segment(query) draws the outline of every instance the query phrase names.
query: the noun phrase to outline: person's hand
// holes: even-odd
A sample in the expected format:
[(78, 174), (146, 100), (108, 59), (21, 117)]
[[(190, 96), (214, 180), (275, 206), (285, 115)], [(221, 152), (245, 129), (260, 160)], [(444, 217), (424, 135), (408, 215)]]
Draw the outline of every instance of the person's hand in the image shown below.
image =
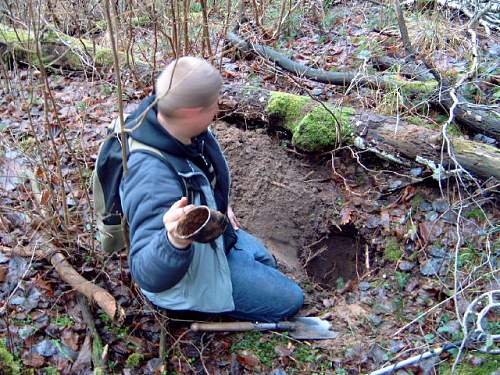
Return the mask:
[(172, 205), (168, 211), (164, 214), (163, 218), (163, 222), (167, 232), (168, 238), (171, 244), (175, 247), (180, 249), (187, 248), (193, 241), (185, 239), (178, 238), (175, 234), (175, 230), (182, 215), (195, 207), (194, 205), (188, 205), (188, 200), (185, 196)]
[(240, 224), (233, 211), (230, 205), (229, 204), (227, 211), (227, 215), (230, 222), (234, 229), (234, 230), (238, 230), (240, 228)]

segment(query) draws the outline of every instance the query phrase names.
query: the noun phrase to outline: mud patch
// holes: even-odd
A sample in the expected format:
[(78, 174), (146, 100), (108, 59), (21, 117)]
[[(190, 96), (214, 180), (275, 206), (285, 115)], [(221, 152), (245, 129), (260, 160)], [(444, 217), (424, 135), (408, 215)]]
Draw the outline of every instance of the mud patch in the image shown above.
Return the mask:
[(344, 282), (355, 278), (363, 272), (364, 268), (365, 251), (366, 243), (353, 226), (344, 226), (339, 230), (335, 230), (325, 239), (309, 249), (309, 253), (304, 263), (308, 276), (314, 281), (323, 287), (331, 289), (337, 287), (341, 287)]

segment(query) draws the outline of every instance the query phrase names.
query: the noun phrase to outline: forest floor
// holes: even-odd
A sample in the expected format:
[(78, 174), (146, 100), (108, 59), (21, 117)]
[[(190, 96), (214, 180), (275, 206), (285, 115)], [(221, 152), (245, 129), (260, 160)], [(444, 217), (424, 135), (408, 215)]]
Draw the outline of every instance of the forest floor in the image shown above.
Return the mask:
[[(40, 93), (41, 76), (24, 67), (11, 73), (12, 89), (1, 88), (0, 131), (0, 249), (22, 247), (34, 250), (41, 233), (50, 234), (79, 273), (108, 290), (126, 310), (125, 323), (117, 325), (95, 306), (95, 323), (107, 350), (107, 364), (109, 373), (139, 374), (174, 373), (352, 374), (365, 373), (446, 343), (462, 341), (463, 331), (457, 313), (462, 317), (473, 298), (488, 290), (499, 289), (497, 278), (499, 245), (497, 227), (500, 214), (495, 195), (472, 193), (464, 197), (464, 188), (453, 181), (412, 183), (406, 170), (368, 154), (358, 155), (348, 149), (312, 155), (293, 149), (285, 132), (225, 123), (222, 118), (214, 123), (214, 129), (230, 165), (233, 180), (232, 203), (242, 226), (261, 239), (277, 258), (280, 268), (304, 288), (306, 300), (300, 316), (319, 316), (330, 321), (338, 338), (324, 341), (299, 342), (282, 333), (199, 334), (189, 331), (187, 322), (161, 319), (130, 279), (126, 252), (109, 256), (95, 249), (91, 210), (86, 194), (99, 146), (117, 112), (114, 80), (111, 72), (97, 78), (69, 72), (50, 74), (48, 83), (57, 105), (57, 112), (44, 112), (44, 101)], [(63, 282), (46, 259), (14, 257), (0, 251), (0, 339), (0, 359), (21, 371), (51, 374), (92, 373), (90, 337), (73, 289)], [(296, 60), (311, 64), (314, 57), (323, 56), (322, 67), (341, 66), (346, 70), (361, 68), (367, 53), (393, 54), (401, 47), (397, 37), (372, 31), (375, 26), (363, 16), (363, 10), (338, 6), (331, 30), (322, 36), (296, 35), (280, 46)], [(365, 88), (347, 93), (341, 88), (303, 80), (302, 84), (276, 73), (260, 60), (224, 58), (222, 68), (226, 83), (249, 82), (271, 89), (300, 93), (309, 91), (322, 100), (385, 112), (389, 104), (383, 94)], [(51, 148), (43, 125), (45, 115), (58, 148), (72, 226), (61, 237), (40, 218), (29, 176), (41, 176), (41, 162), (55, 170), (55, 157), (46, 158), (37, 144), (36, 133), (44, 148)], [(491, 374), (500, 367), (499, 358), (470, 348), (466, 348), (457, 372), (464, 374)], [(453, 351), (422, 362), (395, 374), (448, 374), (458, 351)], [(131, 112), (151, 90), (129, 80), (124, 87), (125, 112)], [(441, 70), (463, 72), (467, 65), (463, 51), (436, 57)], [(484, 39), (481, 46), (487, 65), (499, 55), (497, 36)], [(408, 117), (431, 119), (436, 127), (445, 120), (434, 111), (416, 114), (408, 110)], [(158, 359), (161, 325), (167, 326), (166, 361)], [(475, 91), (478, 101), (492, 99), (493, 90)], [(487, 324), (498, 335), (498, 313)], [(456, 294), (457, 276), (463, 289)], [(83, 167), (83, 176), (78, 173), (77, 164)], [(52, 184), (60, 184), (54, 172)], [(42, 192), (42, 201), (51, 199)], [(470, 137), (461, 130), (459, 136)], [(56, 113), (63, 127), (55, 120)]]

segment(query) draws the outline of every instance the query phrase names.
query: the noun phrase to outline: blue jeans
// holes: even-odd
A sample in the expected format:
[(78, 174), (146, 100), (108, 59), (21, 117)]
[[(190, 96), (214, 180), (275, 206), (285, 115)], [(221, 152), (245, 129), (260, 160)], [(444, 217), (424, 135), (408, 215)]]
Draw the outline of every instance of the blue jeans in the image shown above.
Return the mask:
[(239, 238), (227, 257), (231, 274), (235, 311), (226, 314), (239, 319), (257, 321), (278, 321), (295, 315), (303, 305), (304, 297), (301, 288), (293, 281), (277, 270), (276, 261), (261, 242), (244, 230), (239, 229), (236, 233)]

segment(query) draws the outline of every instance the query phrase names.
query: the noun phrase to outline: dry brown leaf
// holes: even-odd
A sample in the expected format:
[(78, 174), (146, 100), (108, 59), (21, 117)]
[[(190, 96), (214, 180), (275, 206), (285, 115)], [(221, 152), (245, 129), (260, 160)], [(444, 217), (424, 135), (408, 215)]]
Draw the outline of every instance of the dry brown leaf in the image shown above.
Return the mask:
[(25, 366), (29, 368), (38, 368), (44, 366), (45, 362), (45, 358), (42, 356), (36, 353), (31, 352), (28, 350), (23, 354), (22, 359), (22, 361)]
[(258, 357), (253, 353), (250, 351), (244, 350), (240, 352), (239, 352), (237, 356), (237, 358), (238, 362), (248, 369), (251, 370), (256, 369), (259, 365), (260, 367), (260, 361)]
[(0, 265), (0, 283), (4, 282), (7, 274), (8, 272), (8, 266), (4, 265)]
[(61, 339), (63, 343), (74, 351), (78, 351), (79, 346), (78, 343), (79, 339), (79, 335), (70, 328), (67, 328), (63, 330), (61, 337)]
[(347, 224), (351, 221), (351, 217), (352, 209), (348, 206), (344, 206), (342, 209), (340, 214), (341, 218), (340, 224), (342, 225), (346, 225)]

